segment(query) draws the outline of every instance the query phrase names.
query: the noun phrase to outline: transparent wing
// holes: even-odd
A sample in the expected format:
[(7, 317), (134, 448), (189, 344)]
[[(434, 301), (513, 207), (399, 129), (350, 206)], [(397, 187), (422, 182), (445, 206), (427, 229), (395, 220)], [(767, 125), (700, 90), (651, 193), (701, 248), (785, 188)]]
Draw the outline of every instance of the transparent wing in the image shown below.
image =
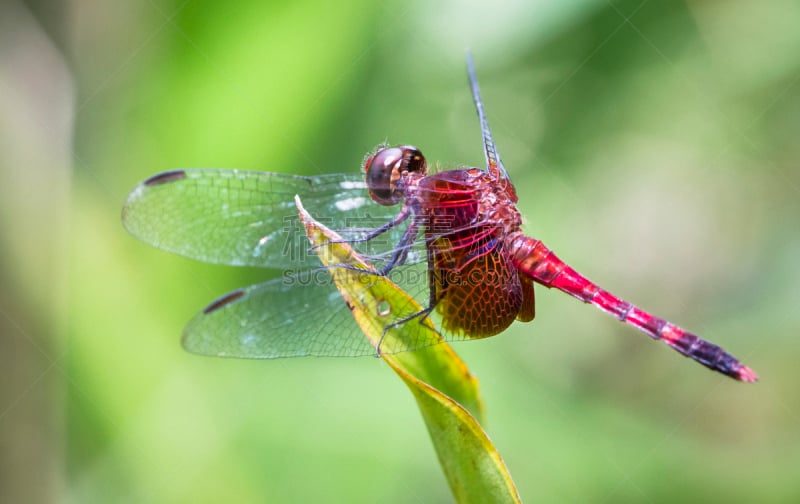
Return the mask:
[[(219, 169), (189, 169), (161, 173), (142, 182), (130, 193), (123, 208), (122, 218), (125, 228), (139, 239), (161, 249), (206, 262), (231, 265), (279, 268), (306, 268), (318, 264), (315, 254), (308, 249), (308, 241), (298, 219), (293, 197), (298, 193), (309, 212), (326, 226), (345, 232), (345, 237), (357, 236), (360, 230), (375, 228), (385, 223), (400, 210), (396, 207), (384, 207), (371, 202), (361, 174), (301, 176), (261, 172)], [(370, 249), (362, 251), (368, 256), (383, 257), (399, 239), (403, 229), (393, 229), (368, 243)]]
[[(184, 331), (183, 344), (186, 350), (198, 354), (223, 357), (262, 359), (309, 356), (353, 356), (376, 355), (376, 350), (366, 339), (332, 281), (330, 273), (327, 269), (312, 269), (234, 291), (216, 300), (190, 321)], [(389, 349), (382, 348), (381, 352), (390, 353), (431, 345), (432, 341), (410, 341), (408, 347)], [(405, 313), (403, 307), (392, 307), (400, 313)], [(417, 324), (415, 319), (405, 323)]]
[(478, 114), (482, 135), (487, 166), (488, 171), (497, 179), (503, 179), (510, 180), (502, 162), (492, 137), (487, 117), (484, 110), (476, 75), (474, 65), (472, 54), (468, 52), (467, 57), (468, 76), (475, 106)]
[[(125, 206), (123, 220), (133, 234), (160, 248), (210, 262), (277, 267), (295, 270), (281, 278), (234, 291), (216, 300), (189, 322), (183, 336), (185, 349), (198, 354), (243, 358), (272, 358), (302, 356), (347, 356), (374, 355), (376, 351), (366, 340), (332, 281), (329, 270), (318, 267), (316, 252), (308, 250), (308, 238), (299, 220), (293, 198), (297, 193), (313, 216), (333, 227), (348, 229), (357, 238), (363, 230), (378, 227), (399, 211), (399, 207), (383, 207), (370, 202), (362, 181), (356, 176), (300, 177), (267, 173), (226, 170), (187, 170), (161, 174), (147, 180), (133, 191)], [(410, 247), (408, 260), (387, 275), (425, 307), (429, 300), (429, 275), (425, 249), (426, 241), (436, 238), (437, 233), (420, 234)], [(357, 247), (370, 249), (369, 262), (385, 261), (393, 254), (406, 227), (404, 223), (366, 243), (354, 242)], [(420, 322), (413, 308), (392, 306), (393, 320), (415, 325)], [(408, 340), (408, 348), (380, 349), (386, 353), (428, 346), (433, 342)], [(461, 331), (444, 331), (447, 340), (465, 339)], [(369, 287), (370, 275), (365, 274), (365, 288)], [(296, 268), (299, 263), (309, 268)]]
[(237, 290), (217, 300), (190, 321), (184, 331), (183, 345), (190, 352), (211, 356), (266, 359), (298, 356), (345, 356), (374, 355), (375, 351), (364, 337), (335, 287), (330, 281), (330, 274), (324, 270), (307, 270), (329, 276), (321, 285), (305, 286), (299, 283), (288, 283), (282, 278)]

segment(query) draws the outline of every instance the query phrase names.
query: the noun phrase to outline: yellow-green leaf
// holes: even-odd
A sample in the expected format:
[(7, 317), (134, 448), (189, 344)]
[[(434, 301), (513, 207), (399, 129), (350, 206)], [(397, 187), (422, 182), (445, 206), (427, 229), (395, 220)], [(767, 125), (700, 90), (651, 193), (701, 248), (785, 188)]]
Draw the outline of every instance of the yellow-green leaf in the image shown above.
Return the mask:
[[(324, 265), (328, 268), (343, 298), (367, 338), (376, 348), (380, 345), (382, 358), (408, 386), (417, 401), (450, 487), (458, 502), (520, 502), (515, 486), (502, 459), (476, 419), (482, 417), (482, 407), (476, 379), (457, 355), (435, 330), (428, 318), (421, 322), (416, 319), (386, 330), (390, 322), (419, 312), (423, 307), (387, 278), (369, 273), (372, 267), (346, 243), (335, 243), (340, 237), (314, 220), (304, 209), (300, 200), (296, 197), (296, 203), (309, 238)], [(414, 351), (403, 352), (398, 350), (420, 346), (425, 346)]]

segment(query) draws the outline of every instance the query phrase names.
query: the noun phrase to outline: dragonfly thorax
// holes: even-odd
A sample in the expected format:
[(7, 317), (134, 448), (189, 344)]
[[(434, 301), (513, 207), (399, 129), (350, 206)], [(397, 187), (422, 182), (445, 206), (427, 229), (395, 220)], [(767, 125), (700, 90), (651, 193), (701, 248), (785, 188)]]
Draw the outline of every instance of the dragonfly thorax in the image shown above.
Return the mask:
[(418, 148), (408, 145), (403, 146), (378, 148), (375, 153), (368, 157), (364, 165), (366, 181), (370, 196), (377, 203), (387, 206), (395, 205), (404, 199), (407, 182), (410, 177), (415, 179), (427, 175), (427, 162)]

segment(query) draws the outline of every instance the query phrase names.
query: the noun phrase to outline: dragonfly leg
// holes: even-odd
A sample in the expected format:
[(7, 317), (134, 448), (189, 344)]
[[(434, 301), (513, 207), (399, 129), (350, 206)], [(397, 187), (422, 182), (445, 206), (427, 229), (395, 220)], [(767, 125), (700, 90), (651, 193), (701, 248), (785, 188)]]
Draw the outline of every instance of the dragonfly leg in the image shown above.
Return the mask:
[[(413, 221), (408, 226), (399, 242), (393, 251), (388, 263), (381, 268), (370, 269), (366, 269), (344, 263), (326, 266), (326, 269), (335, 268), (342, 268), (347, 270), (370, 275), (381, 276), (387, 276), (395, 267), (403, 265), (408, 257), (408, 252), (416, 239), (419, 232), (419, 223)], [(383, 226), (389, 229), (388, 224), (394, 226), (406, 219), (407, 215), (401, 219), (395, 219), (391, 222)], [(339, 243), (339, 241), (330, 241), (319, 245), (325, 245), (331, 243)], [(349, 240), (342, 240), (342, 242), (349, 242)], [(380, 231), (385, 232), (386, 230)]]
[[(384, 327), (382, 334), (376, 347), (376, 357), (380, 358), (382, 354), (381, 350), (381, 346), (388, 331), (405, 324), (418, 317), (418, 323), (423, 323), (433, 310), (434, 306), (432, 305), (411, 315), (391, 323)], [(409, 348), (411, 351), (413, 348)]]
[[(376, 348), (376, 357), (380, 357), (381, 355), (380, 347), (387, 332), (392, 328), (397, 327), (417, 318), (419, 323), (423, 323), (426, 318), (434, 311), (439, 300), (436, 290), (431, 283), (429, 291), (429, 302), (427, 307), (419, 311), (401, 319), (390, 324), (385, 327)], [(428, 253), (430, 261), (430, 250)]]
[(397, 215), (390, 221), (380, 226), (380, 227), (368, 230), (364, 235), (357, 238), (347, 239), (340, 239), (327, 241), (311, 247), (311, 250), (315, 250), (320, 247), (331, 244), (344, 243), (360, 243), (367, 242), (377, 237), (395, 227), (404, 221), (408, 219), (412, 212), (410, 207), (405, 205)]
[[(423, 309), (390, 324), (385, 327), (376, 347), (376, 357), (380, 357), (382, 353), (380, 349), (386, 333), (391, 329), (404, 324), (418, 317), (418, 322), (421, 323), (433, 312), (439, 299), (431, 277), (429, 280), (430, 284), (429, 293), (429, 299), (428, 306)], [(431, 250), (427, 250), (429, 265), (432, 264), (432, 254)], [(432, 269), (429, 268), (429, 275), (432, 274)]]
[(414, 242), (419, 231), (419, 224), (413, 220), (406, 229), (400, 241), (394, 250), (388, 263), (377, 271), (383, 276), (387, 275), (394, 267), (402, 265), (407, 258), (410, 249)]
[[(407, 258), (409, 249), (411, 248), (419, 230), (419, 224), (413, 223), (409, 225), (400, 241), (394, 250), (387, 264), (381, 268), (377, 269), (366, 269), (345, 263), (330, 265), (326, 266), (326, 269), (337, 268), (341, 268), (352, 271), (378, 276), (386, 276), (394, 268), (403, 264)], [(325, 243), (338, 243), (335, 241)]]

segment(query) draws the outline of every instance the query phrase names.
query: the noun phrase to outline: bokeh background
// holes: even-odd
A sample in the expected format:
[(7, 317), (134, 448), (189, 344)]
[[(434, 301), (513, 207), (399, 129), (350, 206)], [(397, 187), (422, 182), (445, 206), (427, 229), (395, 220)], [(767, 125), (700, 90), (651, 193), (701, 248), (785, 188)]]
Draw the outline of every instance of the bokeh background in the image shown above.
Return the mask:
[(132, 2), (4, 0), (0, 10), (0, 502), (446, 502), (452, 499), (412, 397), (392, 372), (377, 359), (220, 360), (187, 355), (178, 344), (183, 324), (218, 294), (274, 276), (276, 272), (204, 265), (150, 248), (126, 234), (120, 223), (121, 202), (138, 181), (161, 170), (184, 167), (225, 167), (310, 174), (358, 170), (365, 152), (382, 141), (416, 144), (443, 168), (482, 164), (479, 132), (465, 77), (464, 50), (471, 47), (496, 140), (520, 195), (527, 230), (604, 287), (727, 348), (762, 375), (758, 385), (740, 384), (695, 365), (630, 328), (560, 293), (537, 289), (537, 319), (489, 340), (455, 345), (482, 383), (490, 434), (528, 502), (799, 502), (800, 496), (800, 377), (798, 335), (800, 328), (800, 141), (800, 6), (797, 2), (606, 0), (471, 2), (346, 1), (224, 2), (189, 0)]

